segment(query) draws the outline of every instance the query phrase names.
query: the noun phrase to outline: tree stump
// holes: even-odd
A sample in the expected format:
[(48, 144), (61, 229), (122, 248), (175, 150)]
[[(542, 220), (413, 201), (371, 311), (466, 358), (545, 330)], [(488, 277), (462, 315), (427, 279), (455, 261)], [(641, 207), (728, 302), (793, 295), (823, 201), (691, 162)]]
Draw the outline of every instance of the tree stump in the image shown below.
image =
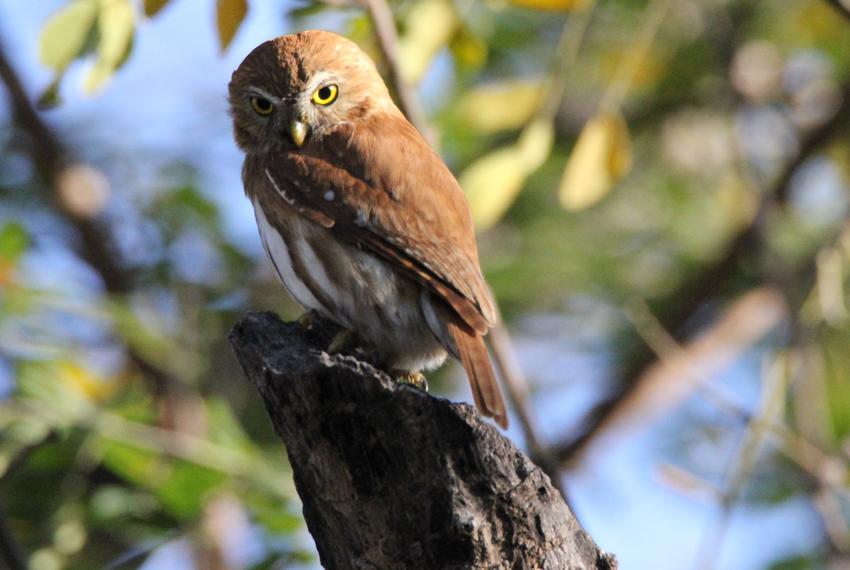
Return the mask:
[(316, 542), (321, 562), (328, 569), (584, 569), (616, 569), (615, 558), (599, 549), (581, 526), (547, 476), (507, 439), (470, 406), (434, 397), (410, 386), (397, 384), (388, 375), (349, 353), (329, 355), (325, 350), (337, 327), (317, 317), (308, 331), (297, 323), (285, 323), (270, 312), (247, 314), (230, 332), (230, 341), (247, 376), (258, 388), (277, 434), (285, 444), (308, 528)]

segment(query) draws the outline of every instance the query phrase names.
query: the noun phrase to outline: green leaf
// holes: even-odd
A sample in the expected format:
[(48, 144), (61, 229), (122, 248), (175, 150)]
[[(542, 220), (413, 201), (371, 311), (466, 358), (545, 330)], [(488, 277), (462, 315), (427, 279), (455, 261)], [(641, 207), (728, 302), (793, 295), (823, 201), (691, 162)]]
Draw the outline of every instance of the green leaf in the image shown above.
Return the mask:
[(222, 51), (226, 50), (234, 37), (248, 10), (247, 0), (218, 0), (217, 5), (217, 27), (220, 45)]
[(303, 520), (299, 517), (288, 507), (287, 502), (277, 498), (254, 492), (247, 492), (244, 498), (245, 502), (258, 522), (269, 532), (282, 535), (291, 535), (303, 527)]
[(211, 490), (217, 487), (227, 479), (227, 475), (202, 467), (182, 462), (178, 462), (174, 467), (169, 477), (155, 491), (164, 508), (176, 517), (183, 520), (197, 517), (200, 513), (205, 501)]
[(140, 448), (116, 441), (103, 440), (102, 463), (116, 474), (129, 482), (140, 486), (149, 487), (154, 486), (165, 478), (167, 469), (166, 463), (159, 454), (153, 451)]
[(203, 228), (213, 234), (220, 228), (220, 215), (217, 205), (206, 197), (194, 186), (187, 184), (164, 193), (151, 204), (150, 215), (154, 217), (167, 234), (174, 234), (187, 227), (196, 228)]
[(83, 51), (87, 40), (93, 29), (97, 13), (97, 0), (77, 0), (69, 3), (49, 18), (42, 29), (39, 41), (39, 58), (43, 64), (60, 73)]
[(461, 67), (469, 69), (478, 69), (486, 63), (489, 51), (489, 45), (483, 40), (472, 33), (465, 26), (458, 31), (458, 33), (450, 40), (449, 47), (458, 65)]
[(30, 238), (23, 226), (16, 222), (7, 222), (0, 230), (0, 258), (9, 263), (16, 263), (30, 245)]
[(249, 450), (253, 448), (253, 444), (235, 417), (231, 408), (227, 402), (217, 398), (211, 397), (207, 403), (207, 411), (209, 426), (209, 440), (219, 444), (236, 449), (244, 449)]
[(129, 0), (101, 0), (101, 5), (98, 20), (99, 41), (97, 47), (98, 58), (94, 66), (89, 72), (84, 80), (84, 90), (88, 93), (92, 93), (103, 87), (113, 74), (116, 69), (126, 60), (131, 48), (134, 31), (134, 17), (133, 8)]

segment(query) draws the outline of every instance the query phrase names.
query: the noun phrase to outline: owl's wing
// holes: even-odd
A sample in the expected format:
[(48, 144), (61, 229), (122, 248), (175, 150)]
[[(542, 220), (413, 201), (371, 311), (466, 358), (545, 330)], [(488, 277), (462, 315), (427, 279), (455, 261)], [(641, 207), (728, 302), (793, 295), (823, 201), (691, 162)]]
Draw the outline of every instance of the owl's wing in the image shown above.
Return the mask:
[(381, 138), (382, 148), (389, 151), (389, 156), (379, 156), (348, 138), (325, 140), (318, 150), (287, 153), (267, 168), (266, 175), (280, 194), (302, 214), (332, 230), (342, 239), (372, 252), (392, 262), (451, 306), (467, 326), (483, 335), (496, 320), (495, 312), (488, 289), (479, 269), (473, 228), (467, 204), (457, 183), (442, 161), (417, 134), (399, 139), (397, 130), (394, 136)]

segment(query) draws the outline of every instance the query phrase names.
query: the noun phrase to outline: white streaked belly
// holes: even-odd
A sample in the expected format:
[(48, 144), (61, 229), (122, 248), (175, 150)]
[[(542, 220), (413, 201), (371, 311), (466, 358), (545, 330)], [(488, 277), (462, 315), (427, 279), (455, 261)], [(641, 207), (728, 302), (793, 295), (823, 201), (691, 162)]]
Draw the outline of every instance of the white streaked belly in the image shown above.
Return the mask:
[[(442, 363), (447, 354), (438, 338), (444, 334), (434, 314), (423, 314), (422, 302), (427, 304), (427, 296), (423, 296), (420, 285), (401, 277), (382, 260), (364, 251), (338, 243), (324, 235), (327, 231), (309, 221), (294, 219), (287, 234), (290, 238), (286, 243), (279, 231), (268, 221), (259, 202), (254, 199), (253, 204), (260, 235), (266, 252), (275, 267), (278, 277), (294, 300), (307, 309), (316, 310), (356, 333), (386, 357), (390, 366), (410, 370), (430, 369)], [(311, 245), (316, 239), (315, 232), (319, 232), (328, 255), (342, 256), (345, 260), (345, 273), (332, 278)], [(317, 288), (316, 293), (294, 272), (292, 255), (309, 274), (307, 278), (312, 287)], [(326, 308), (317, 296), (332, 303)]]
[(255, 216), (264, 248), (273, 265), (280, 280), (289, 293), (299, 304), (308, 309), (322, 310), (323, 308), (304, 282), (299, 279), (294, 270), (289, 251), (279, 232), (270, 225), (259, 202), (253, 201)]

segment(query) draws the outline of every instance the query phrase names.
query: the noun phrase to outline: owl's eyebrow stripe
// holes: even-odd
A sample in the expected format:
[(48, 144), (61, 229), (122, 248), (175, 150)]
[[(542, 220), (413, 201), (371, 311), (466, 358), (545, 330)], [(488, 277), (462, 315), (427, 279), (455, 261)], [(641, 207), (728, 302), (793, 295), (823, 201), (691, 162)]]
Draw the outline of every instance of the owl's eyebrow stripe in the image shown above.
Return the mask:
[(258, 95), (267, 99), (271, 101), (285, 101), (286, 99), (279, 97), (268, 92), (258, 87), (250, 86), (249, 91), (253, 94)]

